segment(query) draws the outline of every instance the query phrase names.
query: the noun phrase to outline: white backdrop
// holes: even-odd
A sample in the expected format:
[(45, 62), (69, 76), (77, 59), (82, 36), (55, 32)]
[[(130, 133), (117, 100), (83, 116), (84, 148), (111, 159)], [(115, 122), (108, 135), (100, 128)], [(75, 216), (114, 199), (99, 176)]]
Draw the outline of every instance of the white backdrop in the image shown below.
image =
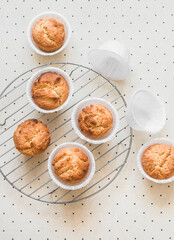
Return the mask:
[[(0, 176), (1, 189), (0, 194), (0, 214), (1, 218), (0, 235), (0, 240), (34, 240), (38, 239), (49, 240), (59, 239), (64, 240), (84, 240), (88, 239), (103, 240), (128, 240), (139, 239), (143, 240), (152, 239), (161, 240), (174, 239), (173, 223), (174, 205), (173, 183), (164, 185), (158, 185), (142, 178), (136, 166), (136, 154), (142, 144), (152, 138), (157, 137), (166, 137), (174, 139), (173, 123), (174, 119), (174, 100), (173, 96), (174, 86), (174, 2), (170, 0), (92, 0), (65, 0), (29, 0), (6, 0), (1, 0), (0, 5), (1, 29), (1, 90), (16, 77), (32, 67), (49, 62), (55, 61), (79, 63), (88, 66), (87, 52), (108, 40), (119, 40), (129, 48), (131, 53), (130, 63), (131, 71), (130, 77), (126, 81), (115, 83), (124, 96), (127, 102), (129, 102), (131, 94), (139, 88), (149, 89), (158, 96), (164, 102), (167, 114), (167, 120), (165, 128), (160, 134), (151, 136), (145, 133), (134, 132), (133, 144), (128, 162), (117, 179), (103, 191), (95, 196), (84, 201), (68, 205), (49, 205), (32, 200), (22, 195), (14, 189)], [(28, 44), (26, 34), (27, 25), (35, 15), (47, 10), (59, 12), (67, 17), (72, 27), (72, 35), (69, 45), (61, 54), (51, 57), (43, 57), (36, 54), (31, 50)]]

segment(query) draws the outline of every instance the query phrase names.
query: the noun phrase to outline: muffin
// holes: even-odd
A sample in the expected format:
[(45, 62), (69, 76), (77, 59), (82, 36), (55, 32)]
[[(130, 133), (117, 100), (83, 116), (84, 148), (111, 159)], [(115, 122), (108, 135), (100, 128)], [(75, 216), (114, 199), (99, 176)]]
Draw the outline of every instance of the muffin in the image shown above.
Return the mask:
[(41, 19), (36, 22), (32, 29), (32, 37), (37, 46), (42, 50), (46, 52), (53, 52), (61, 48), (64, 43), (65, 37), (65, 32), (64, 25), (54, 18), (44, 18), (46, 19)]
[(144, 152), (142, 158), (142, 165), (145, 172), (151, 177), (158, 180), (167, 179), (173, 176), (174, 176), (174, 147), (171, 146), (166, 144), (156, 144), (147, 148)]
[(82, 110), (79, 115), (78, 120), (78, 124), (81, 131), (85, 136), (92, 138), (98, 138), (104, 136), (111, 128), (113, 124), (113, 118), (111, 112), (104, 106), (100, 104), (91, 104), (93, 105), (89, 105), (82, 109)]
[(32, 98), (36, 105), (37, 105), (41, 108), (46, 110), (50, 110), (55, 109), (61, 106), (67, 99), (69, 95), (69, 86), (67, 82), (64, 77), (55, 72), (47, 72), (39, 76), (33, 84), (32, 89)]
[(54, 169), (54, 173), (61, 179), (64, 181), (68, 182), (73, 183), (77, 182), (84, 178), (88, 171), (89, 167), (89, 163), (88, 158), (85, 153), (81, 150), (77, 148), (63, 148), (57, 153), (53, 159), (52, 165)]
[(36, 119), (30, 119), (25, 121), (19, 125), (14, 133), (13, 138), (16, 149), (23, 154), (29, 156), (34, 156), (40, 154), (44, 151), (45, 151), (48, 146), (50, 142), (50, 135), (48, 127), (43, 123), (40, 121)]

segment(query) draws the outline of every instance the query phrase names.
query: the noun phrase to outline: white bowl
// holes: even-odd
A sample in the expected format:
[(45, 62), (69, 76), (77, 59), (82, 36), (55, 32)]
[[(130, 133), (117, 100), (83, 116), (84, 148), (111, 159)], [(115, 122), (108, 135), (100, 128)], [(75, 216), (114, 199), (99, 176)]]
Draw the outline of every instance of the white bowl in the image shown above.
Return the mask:
[[(82, 139), (93, 144), (101, 144), (109, 141), (113, 139), (115, 136), (119, 128), (119, 115), (117, 111), (113, 105), (109, 102), (101, 98), (89, 98), (80, 102), (74, 107), (73, 112), (71, 118), (72, 126), (78, 136)], [(113, 124), (110, 130), (103, 136), (99, 138), (90, 138), (83, 135), (78, 125), (78, 117), (83, 108), (92, 104), (100, 104), (104, 106), (111, 112), (113, 119)]]
[[(74, 190), (79, 189), (87, 185), (91, 180), (95, 172), (95, 161), (93, 155), (86, 147), (81, 144), (76, 143), (72, 142), (68, 142), (60, 145), (53, 150), (48, 160), (48, 167), (49, 173), (53, 181), (59, 186), (64, 189), (70, 190)], [(79, 149), (83, 151), (86, 155), (88, 158), (89, 163), (89, 167), (88, 171), (86, 175), (80, 182), (74, 183), (69, 183), (62, 180), (54, 173), (54, 170), (52, 164), (54, 157), (58, 152), (59, 151), (64, 148), (74, 148), (74, 147)]]
[(129, 58), (130, 54), (128, 49), (121, 43), (117, 41), (108, 41), (98, 48), (91, 51), (90, 51), (88, 55), (89, 61), (92, 65), (94, 69), (95, 70), (105, 77), (110, 79), (113, 80), (123, 80), (128, 77), (130, 71), (129, 68)]
[[(37, 53), (44, 56), (51, 56), (56, 54), (62, 51), (67, 45), (70, 39), (71, 34), (71, 30), (70, 25), (68, 21), (65, 17), (58, 13), (54, 12), (44, 12), (42, 13), (41, 13), (32, 19), (28, 27), (27, 31), (27, 35), (28, 41), (30, 45), (31, 48)], [(64, 25), (65, 31), (65, 39), (63, 44), (61, 48), (56, 51), (48, 53), (49, 52), (45, 52), (38, 47), (35, 43), (32, 36), (32, 29), (36, 22), (41, 19), (45, 19), (43, 18), (54, 18), (56, 19)]]
[(162, 103), (155, 95), (148, 91), (143, 89), (140, 89), (133, 94), (129, 105), (128, 106), (126, 112), (126, 119), (129, 125), (135, 130), (139, 131), (143, 131), (154, 134), (160, 132), (164, 126), (166, 121), (166, 113), (164, 107)]
[[(58, 68), (52, 67), (46, 67), (34, 73), (28, 81), (28, 83), (26, 89), (26, 93), (29, 103), (38, 111), (44, 113), (53, 113), (61, 110), (69, 103), (73, 93), (73, 84), (72, 80), (69, 75), (62, 70)], [(46, 110), (41, 108), (34, 103), (32, 96), (32, 92), (31, 92), (34, 81), (42, 74), (48, 72), (55, 72), (59, 74), (65, 78), (69, 86), (69, 95), (67, 99), (62, 105), (55, 109), (50, 110)]]
[(153, 139), (143, 145), (139, 151), (137, 157), (137, 165), (139, 170), (143, 176), (149, 180), (150, 180), (156, 183), (169, 183), (174, 181), (174, 176), (173, 176), (170, 178), (162, 180), (155, 179), (149, 176), (144, 170), (142, 166), (142, 157), (145, 150), (149, 147), (155, 144), (166, 144), (171, 146), (174, 147), (174, 141), (168, 140), (169, 139), (159, 138), (155, 138), (157, 139)]

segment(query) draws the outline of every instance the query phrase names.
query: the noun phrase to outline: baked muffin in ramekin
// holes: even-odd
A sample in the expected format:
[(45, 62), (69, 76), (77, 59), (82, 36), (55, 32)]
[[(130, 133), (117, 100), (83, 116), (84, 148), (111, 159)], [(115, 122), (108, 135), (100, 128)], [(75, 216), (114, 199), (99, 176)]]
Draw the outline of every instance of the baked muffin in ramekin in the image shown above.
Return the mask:
[(153, 139), (142, 146), (137, 156), (137, 161), (138, 167), (143, 176), (152, 181), (158, 183), (168, 183), (174, 181), (174, 142), (170, 140), (161, 138), (156, 138), (158, 139)]
[(62, 70), (58, 68), (52, 67), (46, 67), (48, 68), (44, 68), (33, 74), (31, 78), (30, 78), (26, 89), (27, 97), (29, 101), (34, 108), (40, 112), (47, 113), (51, 113), (56, 112), (64, 108), (69, 102), (72, 96), (73, 90), (73, 85), (72, 80), (67, 73), (66, 73)]
[(51, 139), (48, 127), (43, 123), (40, 121), (36, 119), (29, 119), (20, 124), (15, 131), (13, 137), (14, 142), (16, 149), (24, 155), (31, 156), (39, 155), (40, 154), (44, 151), (46, 150), (49, 145)]
[(117, 111), (113, 105), (109, 102), (104, 99), (100, 98), (89, 98), (80, 102), (74, 107), (73, 112), (71, 118), (71, 120), (73, 128), (78, 136), (88, 142), (95, 144), (101, 144), (107, 142), (111, 140), (115, 137), (119, 127), (119, 116)]
[(28, 27), (27, 32), (28, 41), (30, 45), (31, 48), (37, 53), (44, 56), (51, 56), (56, 54), (62, 51), (67, 45), (70, 39), (71, 34), (71, 30), (70, 25), (68, 21), (65, 17), (58, 13), (54, 12), (43, 12), (32, 19)]
[(69, 142), (62, 144), (55, 148), (51, 154), (48, 161), (48, 167), (49, 173), (52, 179), (56, 184), (62, 188), (70, 190), (74, 190), (79, 189), (87, 185), (91, 180), (95, 172), (95, 161), (93, 156), (90, 150), (85, 147), (84, 145), (73, 142)]

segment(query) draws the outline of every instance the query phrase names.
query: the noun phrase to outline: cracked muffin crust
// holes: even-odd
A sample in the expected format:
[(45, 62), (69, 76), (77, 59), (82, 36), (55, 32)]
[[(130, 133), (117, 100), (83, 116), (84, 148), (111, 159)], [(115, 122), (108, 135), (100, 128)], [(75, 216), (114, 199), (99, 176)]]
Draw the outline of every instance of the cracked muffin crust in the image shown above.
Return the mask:
[(34, 156), (40, 154), (44, 151), (45, 151), (49, 144), (51, 139), (48, 127), (43, 123), (40, 121), (36, 119), (30, 119), (25, 121), (19, 125), (14, 133), (13, 138), (16, 149), (23, 154), (29, 156)]
[(69, 86), (65, 78), (57, 73), (53, 72), (48, 72), (39, 76), (34, 83), (32, 87), (32, 96), (33, 100), (37, 106), (38, 105), (41, 108), (47, 110), (55, 109), (61, 106), (67, 99), (69, 95)]
[(64, 42), (65, 38), (65, 32), (64, 25), (57, 20), (53, 18), (47, 18), (45, 19), (41, 19), (35, 23), (35, 24), (32, 29), (32, 36), (34, 41), (38, 47), (42, 50), (46, 52), (52, 52), (56, 51), (61, 48)]
[(111, 112), (104, 106), (100, 104), (91, 104), (93, 105), (89, 105), (82, 109), (81, 113), (79, 115), (78, 120), (78, 124), (81, 131), (84, 135), (88, 137), (97, 138), (101, 137), (108, 132), (111, 128), (113, 124), (113, 118)]
[(151, 177), (155, 179), (159, 179), (159, 180), (163, 179), (167, 179), (173, 176), (174, 174), (174, 147), (170, 146), (166, 144), (155, 144), (146, 149), (142, 157), (142, 165), (145, 172)]
[(52, 165), (54, 169), (54, 173), (61, 179), (64, 181), (73, 183), (76, 182), (77, 182), (84, 178), (87, 173), (89, 167), (89, 163), (88, 158), (85, 153), (81, 150), (77, 148), (63, 148), (57, 153), (53, 160)]

